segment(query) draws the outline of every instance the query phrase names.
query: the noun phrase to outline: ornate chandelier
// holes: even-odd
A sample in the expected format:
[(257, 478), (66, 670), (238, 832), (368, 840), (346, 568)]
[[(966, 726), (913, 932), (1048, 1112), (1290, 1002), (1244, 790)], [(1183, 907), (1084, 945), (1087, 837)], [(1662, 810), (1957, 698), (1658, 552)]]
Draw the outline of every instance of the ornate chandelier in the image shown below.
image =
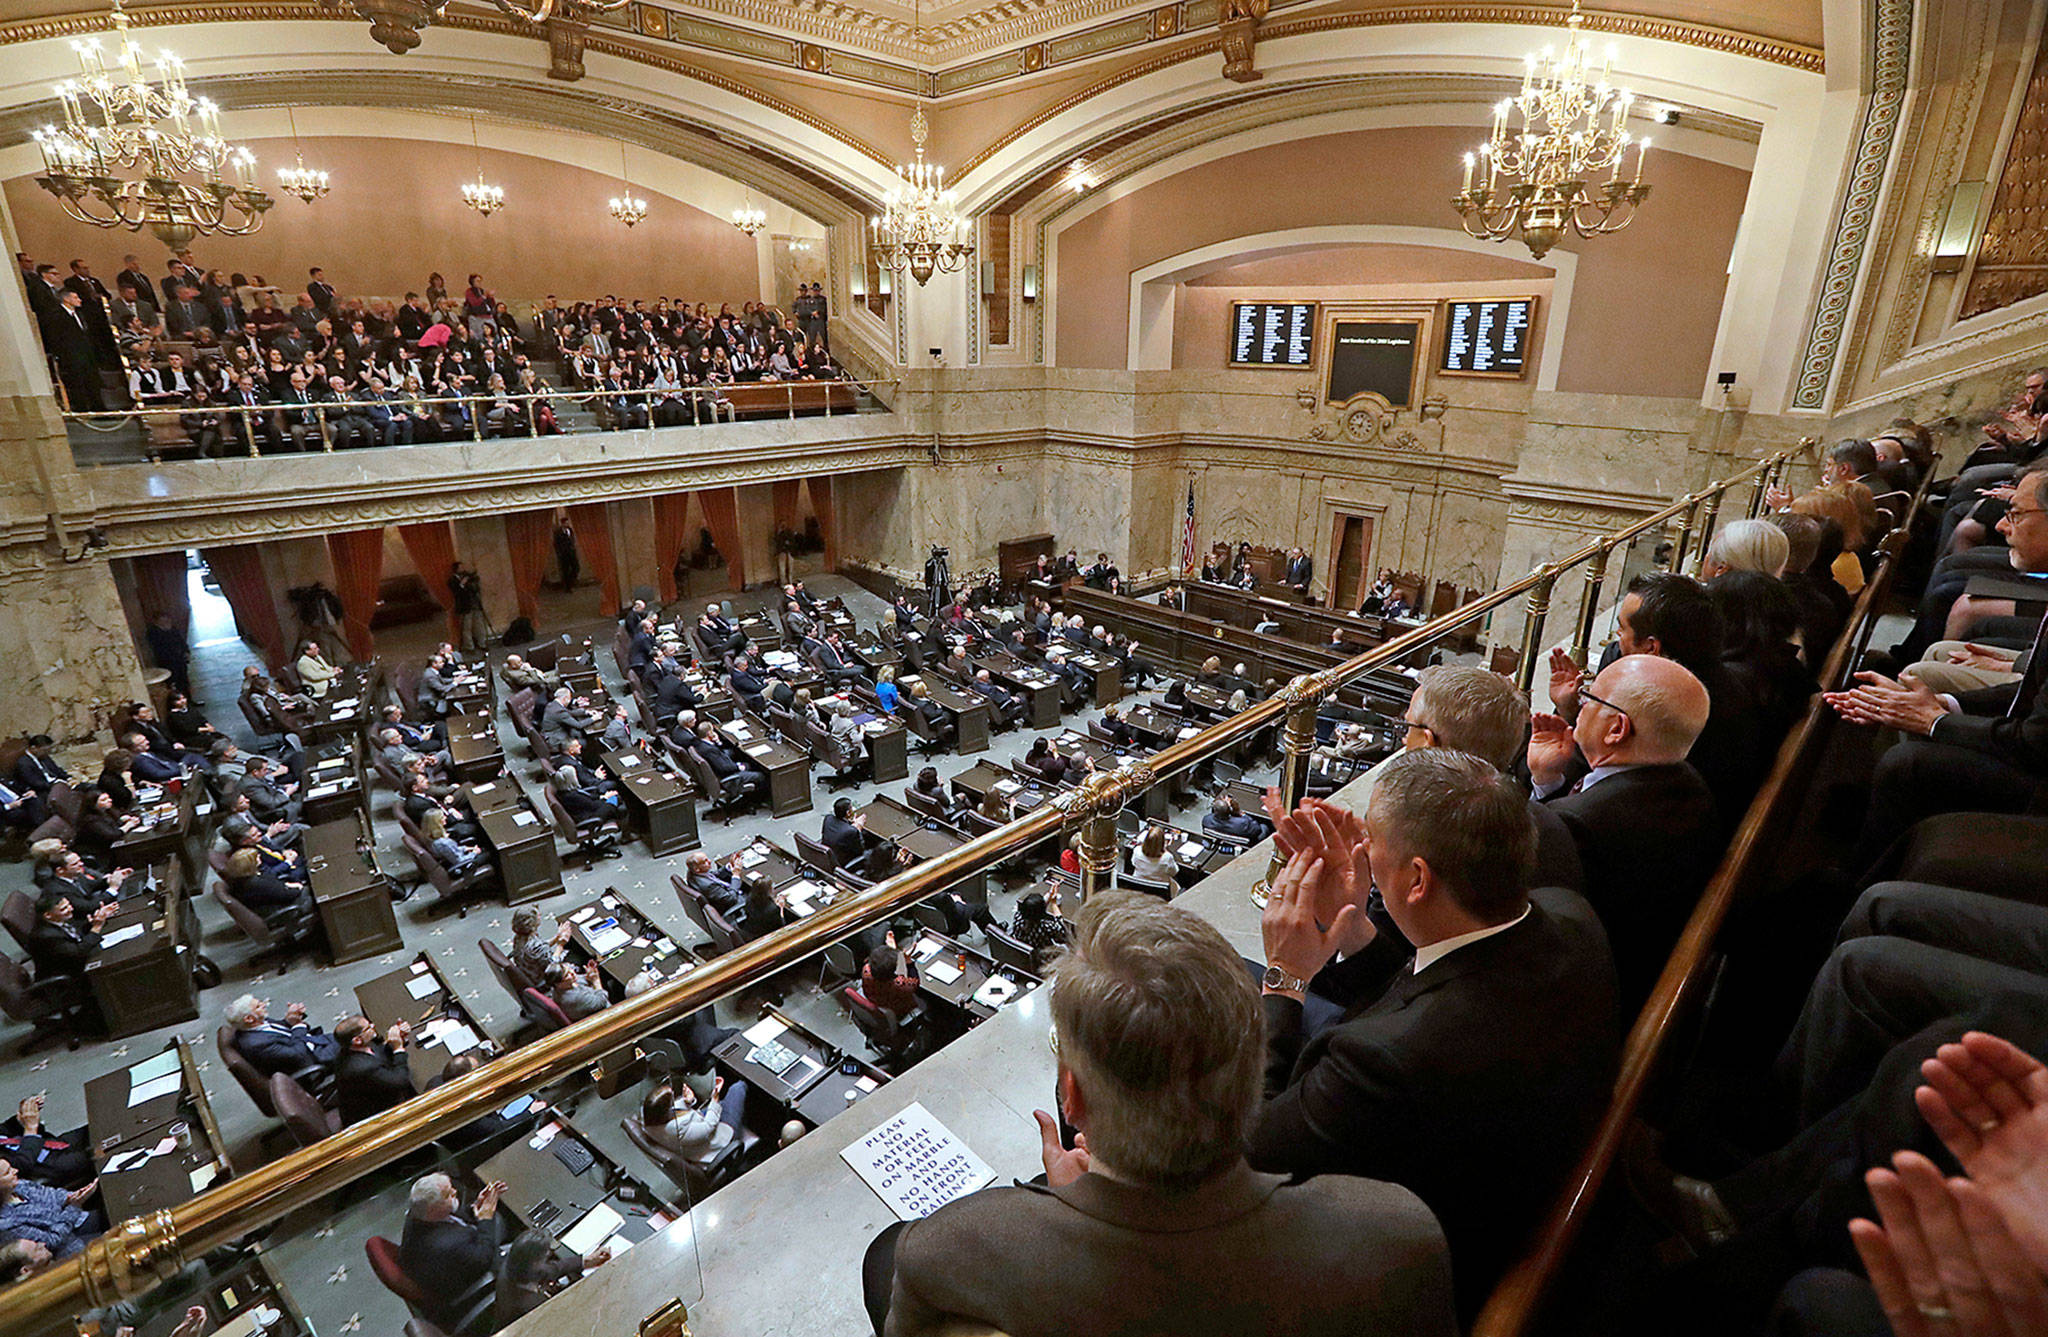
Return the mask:
[(621, 177), (626, 192), (621, 196), (612, 198), (609, 202), (609, 210), (612, 216), (630, 229), (647, 216), (648, 210), (646, 201), (633, 195), (628, 171), (625, 144), (620, 140), (621, 160)]
[(465, 204), (486, 218), (506, 204), (504, 188), (487, 182), (483, 170), (475, 120), (472, 115), (472, 143), (477, 155), (477, 172), (475, 181), (461, 185), (461, 193)]
[(140, 46), (127, 36), (127, 18), (116, 0), (110, 20), (115, 42), (110, 64), (97, 39), (71, 43), (81, 65), (81, 77), (55, 86), (65, 114), (63, 127), (47, 126), (34, 132), (45, 170), (36, 182), (59, 199), (68, 216), (96, 227), (150, 231), (172, 248), (183, 247), (199, 234), (244, 235), (257, 231), (273, 200), (256, 186), (255, 159), (246, 148), (228, 145), (220, 135), (217, 107), (210, 101), (189, 95), (180, 59), (160, 50), (154, 62), (155, 80), (144, 79)]
[[(431, 25), (441, 18), (449, 0), (320, 0), (324, 7), (339, 10), (345, 3), (371, 24), (372, 38), (395, 54), (404, 54), (420, 44), (419, 30)], [(492, 0), (498, 9), (516, 19), (538, 27), (552, 18), (580, 21), (592, 13), (621, 11), (631, 0), (535, 0), (528, 6), (513, 0)]]
[(766, 226), (767, 218), (765, 211), (751, 205), (750, 201), (732, 212), (731, 219), (733, 225), (749, 237), (753, 237)]
[(281, 189), (309, 204), (329, 193), (329, 174), (322, 170), (309, 169), (305, 166), (299, 144), (294, 115), (291, 108), (287, 107), (288, 119), (291, 127), (294, 149), (295, 167), (279, 169)]
[[(1626, 228), (1651, 188), (1641, 180), (1650, 140), (1633, 140), (1624, 127), (1635, 96), (1607, 81), (1616, 51), (1610, 45), (1596, 75), (1577, 2), (1573, 0), (1565, 46), (1526, 55), (1522, 93), (1495, 105), (1492, 135), (1476, 152), (1464, 155), (1464, 185), (1453, 201), (1468, 235), (1497, 242), (1518, 235), (1538, 259), (1570, 231), (1585, 238)], [(1623, 179), (1624, 158), (1632, 142), (1636, 145), (1633, 177)], [(1610, 173), (1608, 181), (1590, 184), (1603, 170)], [(1510, 128), (1510, 117), (1519, 113), (1520, 128)], [(1475, 171), (1483, 162), (1483, 175), (1475, 183)]]
[(883, 269), (908, 273), (922, 287), (934, 272), (954, 273), (963, 268), (975, 249), (966, 239), (967, 225), (957, 212), (954, 194), (943, 186), (943, 168), (924, 162), (924, 146), (928, 136), (928, 124), (920, 106), (914, 113), (911, 127), (916, 153), (915, 163), (898, 166), (899, 184), (884, 198), (885, 213), (871, 218), (871, 242), (878, 263)]

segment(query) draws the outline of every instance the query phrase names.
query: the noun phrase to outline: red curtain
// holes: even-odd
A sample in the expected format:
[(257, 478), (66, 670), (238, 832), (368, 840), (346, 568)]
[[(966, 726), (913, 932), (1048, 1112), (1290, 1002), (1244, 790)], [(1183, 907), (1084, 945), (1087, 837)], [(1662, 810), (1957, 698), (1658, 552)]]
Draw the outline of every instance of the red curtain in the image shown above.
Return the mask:
[(608, 503), (573, 504), (567, 510), (578, 537), (579, 548), (586, 564), (599, 583), (604, 613), (614, 616), (622, 606), (618, 571), (614, 553)]
[(182, 635), (188, 631), (191, 613), (186, 556), (181, 551), (146, 555), (129, 559), (138, 606), (145, 622), (153, 621), (159, 613), (169, 613), (175, 630)]
[(325, 538), (335, 576), (335, 592), (344, 610), (343, 629), (352, 654), (359, 660), (368, 660), (374, 656), (375, 642), (371, 624), (378, 603), (384, 540), (383, 529), (377, 528), (328, 534)]
[(817, 519), (823, 544), (823, 561), (826, 571), (837, 571), (838, 556), (833, 487), (833, 479), (828, 475), (811, 477), (807, 481), (813, 509)]
[(448, 583), (455, 557), (452, 523), (446, 520), (398, 526), (401, 539), (432, 597), (448, 614), (451, 638), (460, 639), (460, 625), (454, 611), (454, 597)]
[(659, 587), (664, 603), (674, 602), (680, 595), (674, 572), (679, 558), (689, 544), (687, 518), (689, 493), (682, 492), (654, 497), (656, 559)]
[(793, 532), (799, 529), (799, 506), (802, 483), (800, 479), (775, 480), (772, 484), (772, 511), (774, 528), (778, 532)]
[[(504, 520), (512, 574), (518, 615), (537, 625), (539, 618), (538, 595), (552, 549), (553, 511), (531, 511), (506, 514)], [(587, 556), (589, 551), (588, 545), (579, 532), (579, 545)]]
[(237, 545), (203, 549), (200, 554), (232, 609), (240, 637), (257, 648), (267, 668), (273, 669), (287, 660), (285, 638), (257, 545)]
[(744, 589), (745, 580), (737, 511), (736, 490), (731, 487), (705, 489), (699, 494), (703, 508), (706, 524), (712, 534), (714, 542), (726, 559), (729, 587), (733, 592)]

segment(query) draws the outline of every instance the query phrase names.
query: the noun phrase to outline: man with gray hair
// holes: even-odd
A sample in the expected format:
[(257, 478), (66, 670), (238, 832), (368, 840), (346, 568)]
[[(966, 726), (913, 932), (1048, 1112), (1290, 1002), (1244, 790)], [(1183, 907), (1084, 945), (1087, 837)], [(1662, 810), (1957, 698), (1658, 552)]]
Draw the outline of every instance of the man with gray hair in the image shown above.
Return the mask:
[(416, 1180), (410, 1191), (408, 1213), (399, 1249), (399, 1263), (406, 1276), (425, 1293), (427, 1316), (446, 1331), (457, 1331), (464, 1315), (455, 1308), (477, 1281), (496, 1274), (502, 1225), (495, 1212), (505, 1183), (488, 1183), (477, 1193), (468, 1219), (461, 1214), (458, 1196), (449, 1175), (435, 1171)]
[(1110, 893), (1092, 899), (1073, 920), (1072, 948), (1054, 967), (1050, 1006), (1059, 1043), (1058, 1102), (1072, 1145), (1052, 1113), (1038, 1110), (1045, 1183), (986, 1188), (907, 1226), (891, 1227), (869, 1250), (863, 1275), (870, 1314), (884, 1337), (909, 1337), (960, 1320), (1017, 1337), (1105, 1337), (1124, 1333), (1346, 1335), (1454, 1333), (1450, 1274), (1442, 1233), (1415, 1195), (1389, 1184), (1330, 1176), (1299, 1184), (1251, 1170), (1241, 1153), (1259, 1101), (1260, 1007), (1236, 954), (1214, 928), (1182, 908), (1140, 894)]
[[(1390, 1180), (1414, 1190), (1434, 1211), (1450, 1242), (1462, 1318), (1468, 1322), (1552, 1199), (1606, 1099), (1619, 1048), (1613, 964), (1598, 919), (1582, 897), (1560, 888), (1528, 889), (1535, 834), (1525, 795), (1486, 760), (1440, 747), (1402, 753), (1376, 784), (1364, 818), (1326, 804), (1285, 815), (1277, 838), (1290, 857), (1264, 913), (1267, 1097), (1246, 1145), (1252, 1166), (1299, 1177), (1335, 1173)], [(1340, 1021), (1311, 1036), (1302, 1005), (1310, 987), (1344, 1009)]]
[(342, 1050), (336, 1038), (306, 1024), (307, 1010), (301, 1002), (288, 1005), (282, 1023), (268, 1019), (268, 1001), (247, 993), (236, 998), (225, 1010), (225, 1019), (236, 1031), (231, 1043), (237, 1052), (266, 1078), (280, 1072), (296, 1076), (310, 1069), (330, 1069), (338, 1059)]

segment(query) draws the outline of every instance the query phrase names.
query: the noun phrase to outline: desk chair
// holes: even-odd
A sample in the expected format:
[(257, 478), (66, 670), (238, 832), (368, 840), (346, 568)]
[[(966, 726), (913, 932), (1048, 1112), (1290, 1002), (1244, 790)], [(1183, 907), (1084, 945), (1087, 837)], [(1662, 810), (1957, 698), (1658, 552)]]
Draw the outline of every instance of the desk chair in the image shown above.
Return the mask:
[(682, 877), (671, 873), (671, 882), (684, 912), (694, 925), (703, 932), (706, 938), (715, 941), (706, 914), (707, 908), (700, 894), (689, 887)]
[(805, 721), (801, 725), (811, 757), (832, 767), (833, 772), (824, 779), (829, 790), (861, 783), (863, 769), (868, 765), (866, 749), (856, 742), (851, 743), (833, 738), (829, 733)]
[(824, 873), (829, 873), (839, 868), (839, 862), (835, 852), (829, 847), (799, 832), (792, 833), (799, 857), (806, 864)]
[(532, 1009), (526, 995), (531, 986), (523, 975), (505, 954), (497, 943), (487, 938), (479, 938), (478, 944), (486, 963), (501, 986), (519, 1007), (523, 1022), (532, 1025), (544, 1033), (555, 1028), (550, 1019)]
[(4, 925), (20, 946), (26, 951), (30, 950), (37, 918), (33, 900), (24, 892), (16, 890), (8, 893), (4, 901), (0, 903), (0, 925)]
[(89, 1004), (82, 979), (61, 975), (34, 978), (25, 964), (0, 953), (0, 1011), (13, 1021), (31, 1026), (31, 1032), (15, 1051), (16, 1055), (29, 1054), (49, 1040), (64, 1038), (69, 1050), (79, 1049)]
[(566, 1028), (571, 1023), (553, 998), (538, 988), (528, 987), (522, 993), (523, 1011), (528, 1011), (541, 1027), (544, 1035)]
[(712, 945), (716, 953), (723, 954), (744, 945), (745, 939), (738, 930), (715, 906), (705, 902), (702, 906), (705, 924), (712, 940)]
[[(399, 1262), (398, 1244), (384, 1237), (372, 1235), (365, 1242), (365, 1248), (372, 1271), (385, 1288), (404, 1302), (414, 1320), (433, 1325), (424, 1310), (428, 1300), (427, 1293), (404, 1272)], [(480, 1337), (495, 1328), (495, 1271), (484, 1275), (446, 1307), (446, 1312), (458, 1316), (446, 1331), (450, 1337)]]
[(1141, 892), (1154, 896), (1162, 900), (1170, 900), (1176, 889), (1174, 885), (1166, 882), (1143, 878), (1129, 873), (1120, 873), (1117, 879), (1118, 888)]
[(910, 1018), (900, 1021), (868, 1000), (855, 984), (834, 993), (842, 1011), (861, 1033), (871, 1052), (880, 1064), (891, 1071), (915, 1061), (922, 1042), (922, 1008)]
[(631, 1143), (683, 1190), (688, 1204), (693, 1206), (736, 1176), (746, 1163), (749, 1152), (759, 1139), (744, 1129), (709, 1163), (700, 1165), (654, 1142), (637, 1116), (629, 1115), (621, 1118), (620, 1125)]
[(622, 857), (621, 841), (623, 833), (617, 821), (603, 816), (594, 816), (579, 824), (570, 815), (561, 802), (552, 784), (544, 784), (543, 789), (548, 810), (558, 835), (572, 846), (574, 855), (582, 859), (586, 868), (592, 868), (598, 860)]
[(312, 1145), (339, 1132), (342, 1126), (339, 1113), (325, 1108), (308, 1091), (289, 1074), (280, 1073), (271, 1075), (268, 1083), (272, 1103), (294, 1141), (301, 1148)]
[(50, 812), (76, 827), (83, 804), (83, 795), (80, 789), (63, 780), (53, 784), (47, 798), (47, 805)]
[(442, 1330), (428, 1320), (420, 1318), (408, 1318), (403, 1329), (404, 1337), (446, 1337)]
[(941, 732), (928, 722), (907, 696), (899, 700), (894, 712), (895, 717), (903, 723), (911, 739), (911, 746), (921, 757), (946, 750), (950, 744)]
[(434, 887), (437, 898), (430, 909), (437, 911), (453, 908), (459, 918), (466, 917), (467, 903), (496, 893), (503, 887), (497, 869), (482, 863), (460, 878), (455, 878), (428, 848), (409, 835), (402, 835), (402, 844), (427, 882)]
[(1012, 935), (1001, 924), (991, 923), (982, 927), (991, 956), (998, 964), (1036, 977), (1040, 970), (1034, 950)]
[(947, 809), (941, 801), (919, 791), (912, 786), (902, 792), (905, 805), (921, 816), (931, 820), (943, 822), (947, 820)]
[[(717, 817), (727, 826), (750, 802), (745, 792), (728, 797), (718, 777), (712, 770), (709, 763), (692, 748), (672, 748), (671, 752), (682, 764), (707, 803), (706, 814)], [(768, 798), (768, 789), (764, 786), (753, 791), (753, 802), (763, 802)]]
[[(278, 1118), (282, 1115), (275, 1102), (269, 1080), (242, 1056), (232, 1043), (236, 1031), (228, 1024), (216, 1028), (216, 1049), (224, 1065), (266, 1118)], [(296, 1085), (324, 1105), (332, 1100), (332, 1071), (314, 1062), (288, 1075)]]
[(286, 973), (297, 954), (310, 950), (320, 930), (317, 915), (310, 911), (291, 907), (264, 916), (234, 896), (224, 881), (216, 879), (211, 884), (211, 894), (254, 947), (247, 963), (253, 966), (267, 958), (276, 963), (280, 974)]
[(912, 907), (912, 915), (922, 927), (947, 936), (953, 936), (950, 918), (933, 898), (918, 903)]

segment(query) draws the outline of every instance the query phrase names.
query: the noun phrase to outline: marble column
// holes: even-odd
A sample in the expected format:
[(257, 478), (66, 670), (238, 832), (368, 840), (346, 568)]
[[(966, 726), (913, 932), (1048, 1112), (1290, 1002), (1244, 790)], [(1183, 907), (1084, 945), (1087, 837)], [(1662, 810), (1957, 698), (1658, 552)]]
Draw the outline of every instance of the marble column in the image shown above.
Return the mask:
[(10, 671), (0, 675), (0, 736), (46, 733), (62, 742), (79, 742), (106, 728), (115, 706), (146, 697), (141, 671), (120, 598), (107, 562), (95, 553), (70, 564), (43, 545), (19, 544), (0, 549), (0, 643), (9, 647)]

